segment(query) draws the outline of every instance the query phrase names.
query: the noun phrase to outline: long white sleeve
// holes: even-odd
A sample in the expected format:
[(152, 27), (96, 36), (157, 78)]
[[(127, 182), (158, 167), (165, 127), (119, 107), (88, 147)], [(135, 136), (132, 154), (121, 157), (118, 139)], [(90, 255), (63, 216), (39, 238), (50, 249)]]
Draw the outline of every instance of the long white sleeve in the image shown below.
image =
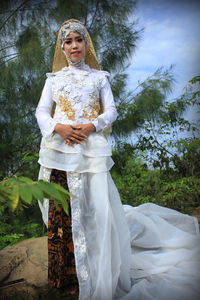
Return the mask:
[(107, 78), (106, 77), (106, 82), (101, 89), (100, 93), (100, 97), (102, 102), (103, 108), (103, 113), (96, 118), (92, 123), (93, 123), (96, 129), (96, 132), (103, 131), (110, 127), (112, 123), (116, 120), (118, 114), (117, 113), (117, 112), (110, 85)]
[(51, 112), (54, 101), (52, 100), (51, 83), (51, 79), (49, 78), (47, 78), (44, 86), (40, 100), (36, 109), (36, 111), (35, 115), (37, 119), (38, 124), (42, 134), (44, 138), (50, 138), (54, 130), (55, 126), (58, 122), (54, 120), (51, 116)]

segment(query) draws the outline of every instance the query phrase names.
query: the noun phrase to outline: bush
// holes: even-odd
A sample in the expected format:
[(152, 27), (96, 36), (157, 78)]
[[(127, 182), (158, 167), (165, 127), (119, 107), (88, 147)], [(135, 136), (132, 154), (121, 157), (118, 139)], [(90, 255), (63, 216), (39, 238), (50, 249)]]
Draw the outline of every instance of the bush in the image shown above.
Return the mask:
[(190, 214), (200, 203), (200, 177), (198, 176), (183, 177), (176, 173), (176, 178), (173, 170), (172, 169), (173, 176), (168, 175), (168, 179), (165, 173), (164, 175), (162, 170), (150, 169), (140, 160), (136, 157), (131, 149), (127, 144), (124, 146), (120, 145), (119, 151), (115, 150), (113, 154), (113, 158), (116, 163), (111, 172), (113, 178), (120, 194), (121, 199), (124, 204), (128, 204), (135, 206), (149, 202), (153, 202), (159, 205), (175, 209), (181, 212)]

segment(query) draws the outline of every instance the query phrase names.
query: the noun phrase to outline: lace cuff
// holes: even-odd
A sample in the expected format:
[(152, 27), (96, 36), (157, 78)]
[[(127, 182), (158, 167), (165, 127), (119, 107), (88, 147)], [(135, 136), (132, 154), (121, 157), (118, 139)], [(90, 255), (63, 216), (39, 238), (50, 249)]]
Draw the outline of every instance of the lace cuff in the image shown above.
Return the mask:
[(105, 130), (111, 125), (108, 121), (109, 120), (106, 120), (102, 118), (101, 117), (100, 115), (97, 119), (91, 122), (95, 127), (96, 128), (96, 132), (104, 131)]
[(48, 123), (47, 127), (43, 130), (42, 134), (44, 138), (48, 139), (51, 138), (54, 131), (54, 129), (56, 125), (58, 122), (53, 119), (52, 119), (48, 121)]

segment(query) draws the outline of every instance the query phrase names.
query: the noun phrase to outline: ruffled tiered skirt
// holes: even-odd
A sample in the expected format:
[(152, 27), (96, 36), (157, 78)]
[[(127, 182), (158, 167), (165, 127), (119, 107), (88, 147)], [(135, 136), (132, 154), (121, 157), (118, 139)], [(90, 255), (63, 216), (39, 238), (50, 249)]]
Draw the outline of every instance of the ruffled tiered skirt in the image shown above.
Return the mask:
[[(121, 204), (118, 192), (109, 172), (112, 165), (111, 150), (103, 134), (93, 133), (83, 145), (78, 145), (73, 148), (63, 144), (59, 136), (49, 141), (42, 141), (39, 161), (41, 165), (39, 177), (49, 180), (52, 169), (60, 169), (66, 171), (70, 197), (72, 224), (72, 232), (76, 269), (79, 285), (79, 300), (110, 300), (114, 299), (127, 300), (199, 300), (200, 264), (200, 238), (197, 220), (187, 215), (150, 203), (134, 207)], [(48, 227), (49, 200), (45, 199), (43, 206), (39, 202), (44, 221)]]

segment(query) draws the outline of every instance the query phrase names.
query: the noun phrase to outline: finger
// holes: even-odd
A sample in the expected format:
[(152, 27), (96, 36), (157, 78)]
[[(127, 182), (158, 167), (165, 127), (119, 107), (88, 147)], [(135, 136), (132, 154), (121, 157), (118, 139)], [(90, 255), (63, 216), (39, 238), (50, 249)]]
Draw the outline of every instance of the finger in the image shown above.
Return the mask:
[(78, 130), (82, 129), (82, 127), (77, 125), (76, 126), (72, 126), (70, 127), (74, 130)]
[(73, 142), (75, 138), (76, 142), (78, 139), (79, 142), (84, 141), (87, 139), (85, 137), (81, 137), (74, 135), (70, 137), (71, 141), (73, 138)]
[(70, 143), (69, 139), (66, 139), (65, 142), (65, 144), (69, 144)]
[(78, 139), (74, 137), (72, 137), (71, 136), (70, 141), (72, 141), (73, 143), (82, 144), (81, 140)]
[(66, 139), (65, 142), (65, 144), (67, 144), (71, 146), (73, 145), (72, 141), (71, 141), (68, 139)]
[(73, 143), (69, 141), (65, 141), (65, 144), (69, 144), (67, 145), (74, 147), (74, 143)]
[(87, 139), (87, 135), (81, 133), (77, 134), (78, 133), (74, 133), (73, 132), (72, 137), (76, 138), (80, 140), (86, 140)]

